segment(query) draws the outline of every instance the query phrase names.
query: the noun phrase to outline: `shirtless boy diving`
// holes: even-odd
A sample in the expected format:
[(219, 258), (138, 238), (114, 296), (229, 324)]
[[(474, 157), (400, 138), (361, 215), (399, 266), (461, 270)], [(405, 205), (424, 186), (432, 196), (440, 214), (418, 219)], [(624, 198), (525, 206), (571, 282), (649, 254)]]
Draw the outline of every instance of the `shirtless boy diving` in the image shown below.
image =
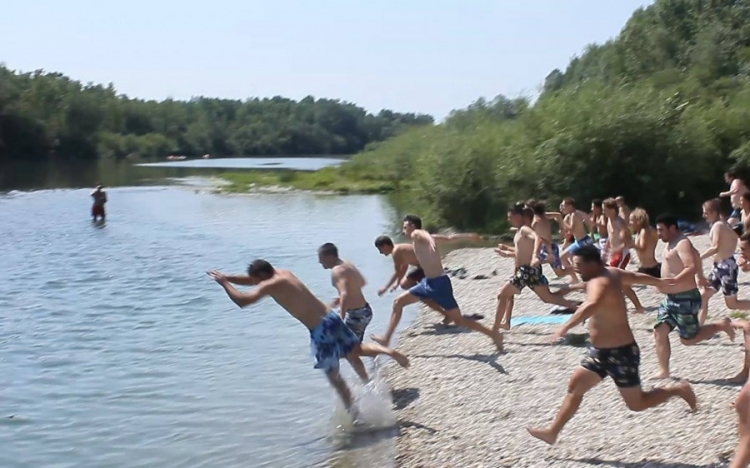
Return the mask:
[(654, 378), (665, 379), (670, 378), (670, 368), (669, 364), (671, 353), (669, 333), (676, 328), (682, 344), (688, 346), (695, 345), (712, 337), (723, 330), (733, 342), (735, 335), (731, 320), (727, 317), (718, 323), (701, 326), (698, 315), (701, 309), (701, 295), (695, 278), (703, 276), (699, 271), (701, 265), (700, 256), (690, 240), (679, 230), (676, 218), (670, 215), (660, 215), (656, 221), (657, 231), (660, 239), (667, 244), (664, 250), (661, 277), (673, 279), (669, 286), (660, 287), (660, 291), (666, 294), (666, 299), (660, 304), (654, 331), (659, 372)]
[[(339, 361), (343, 358), (355, 360), (362, 356), (375, 356), (386, 353), (404, 367), (409, 366), (409, 361), (403, 354), (375, 343), (362, 343), (358, 336), (346, 326), (342, 317), (309, 291), (307, 287), (288, 270), (276, 269), (267, 260), (257, 259), (250, 264), (246, 275), (229, 276), (217, 271), (209, 271), (208, 275), (223, 287), (230, 299), (241, 308), (251, 305), (268, 296), (308, 328), (317, 363), (314, 367), (324, 370), (329, 381), (339, 395), (346, 409), (356, 415), (352, 408), (353, 402), (350, 390), (339, 371)], [(231, 283), (256, 287), (248, 292), (239, 292)], [(349, 302), (354, 307), (360, 304)]]
[(450, 277), (445, 274), (434, 236), (422, 229), (422, 222), (420, 218), (414, 215), (406, 215), (403, 221), (403, 232), (406, 237), (412, 240), (417, 261), (423, 270), (425, 277), (417, 284), (397, 297), (394, 302), (390, 323), (384, 336), (372, 336), (373, 340), (384, 345), (389, 344), (400, 320), (405, 306), (427, 299), (431, 299), (441, 307), (445, 316), (459, 326), (483, 333), (492, 339), (498, 350), (502, 352), (503, 342), (503, 337), (501, 333), (492, 331), (475, 321), (469, 320), (462, 316), (457, 302), (454, 296)]
[[(608, 199), (603, 202), (603, 210), (607, 220), (607, 229), (609, 234), (604, 249), (609, 254), (609, 266), (625, 270), (630, 260), (630, 253), (627, 245), (632, 241), (632, 235), (627, 223), (624, 219), (620, 217), (620, 210), (615, 199)], [(633, 289), (627, 284), (623, 286), (623, 291), (628, 298), (633, 304), (638, 314), (646, 312), (644, 308)]]
[(508, 330), (510, 328), (515, 295), (520, 294), (525, 287), (529, 287), (542, 301), (575, 310), (578, 305), (567, 300), (561, 295), (554, 294), (550, 291), (547, 279), (543, 274), (542, 267), (537, 255), (543, 243), (542, 239), (530, 226), (534, 214), (531, 209), (521, 204), (516, 204), (508, 210), (508, 220), (513, 227), (517, 228), (513, 247), (499, 245), (495, 252), (504, 257), (513, 257), (515, 261), (515, 271), (512, 277), (502, 286), (497, 298), (498, 300), (493, 331), (497, 332), (501, 328)]
[(688, 381), (648, 391), (643, 391), (639, 374), (640, 352), (629, 324), (623, 287), (638, 284), (657, 286), (667, 284), (668, 280), (663, 280), (640, 274), (606, 266), (596, 246), (590, 245), (577, 250), (574, 260), (577, 271), (585, 282), (587, 298), (572, 317), (553, 336), (553, 341), (559, 341), (570, 330), (587, 319), (592, 347), (589, 354), (575, 370), (569, 384), (568, 392), (553, 423), (545, 429), (527, 429), (531, 435), (549, 444), (555, 444), (562, 429), (578, 410), (585, 394), (608, 376), (613, 380), (628, 408), (633, 411), (642, 411), (662, 404), (673, 397), (682, 398), (694, 411), (696, 407), (696, 397)]

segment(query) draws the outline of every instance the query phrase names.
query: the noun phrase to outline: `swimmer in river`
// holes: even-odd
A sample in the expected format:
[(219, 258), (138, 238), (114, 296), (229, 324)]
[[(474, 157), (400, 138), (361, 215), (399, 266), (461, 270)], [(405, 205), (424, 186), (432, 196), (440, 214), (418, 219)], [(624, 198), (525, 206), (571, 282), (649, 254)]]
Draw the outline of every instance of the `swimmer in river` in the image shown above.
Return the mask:
[[(392, 257), (394, 264), (394, 272), (385, 286), (377, 292), (380, 297), (388, 291), (393, 292), (399, 287), (404, 290), (408, 290), (420, 282), (425, 276), (414, 251), (414, 245), (407, 243), (394, 244), (393, 240), (387, 236), (379, 236), (375, 241), (375, 246), (382, 255)], [(460, 241), (476, 241), (481, 238), (478, 234), (468, 233), (469, 234), (432, 235), (437, 245)], [(445, 315), (445, 310), (432, 299), (422, 299), (421, 302), (440, 314)], [(475, 315), (465, 318), (477, 320), (485, 317), (479, 315)], [(446, 316), (443, 321), (443, 325), (449, 325), (452, 321)]]
[[(217, 271), (209, 271), (208, 275), (223, 287), (230, 299), (237, 305), (242, 308), (256, 303), (265, 297), (269, 296), (310, 331), (311, 342), (317, 363), (315, 367), (324, 370), (329, 381), (339, 395), (346, 409), (357, 419), (357, 413), (353, 406), (352, 396), (348, 386), (339, 372), (340, 359), (353, 357), (366, 356), (374, 357), (380, 354), (387, 354), (403, 367), (409, 367), (409, 360), (401, 353), (375, 343), (362, 343), (356, 334), (346, 326), (344, 321), (338, 313), (325, 304), (317, 297), (294, 275), (288, 270), (276, 269), (267, 260), (257, 259), (250, 264), (246, 275), (229, 276)], [(240, 292), (233, 287), (231, 283), (256, 287), (248, 292)]]
[(105, 211), (105, 205), (107, 202), (107, 195), (103, 188), (103, 184), (97, 184), (94, 191), (90, 194), (93, 199), (92, 212), (92, 218), (95, 223), (99, 217), (104, 222), (106, 214)]
[(670, 368), (669, 364), (671, 353), (669, 333), (677, 327), (682, 345), (691, 346), (712, 338), (716, 334), (722, 331), (726, 333), (730, 341), (734, 341), (735, 333), (731, 319), (725, 318), (721, 322), (702, 326), (699, 322), (699, 314), (702, 304), (702, 299), (696, 279), (703, 281), (700, 256), (690, 240), (679, 230), (676, 218), (670, 215), (660, 215), (656, 221), (657, 231), (660, 239), (667, 244), (663, 254), (661, 277), (673, 279), (668, 286), (660, 287), (659, 290), (667, 296), (659, 307), (654, 332), (659, 369), (655, 379), (666, 379), (670, 377)]
[(691, 386), (687, 381), (643, 392), (640, 376), (640, 351), (629, 324), (623, 287), (638, 284), (657, 286), (668, 284), (669, 280), (664, 280), (641, 274), (606, 266), (597, 247), (593, 245), (586, 245), (577, 250), (574, 256), (575, 267), (586, 285), (586, 300), (569, 320), (553, 336), (553, 341), (562, 340), (570, 329), (588, 319), (592, 347), (588, 355), (575, 370), (568, 386), (568, 392), (553, 423), (547, 428), (527, 428), (530, 435), (551, 445), (556, 443), (560, 433), (566, 424), (576, 413), (582, 402), (584, 395), (608, 376), (613, 380), (628, 408), (633, 411), (642, 411), (662, 404), (673, 397), (682, 398), (693, 411), (697, 408), (696, 397)]
[(417, 284), (397, 297), (394, 302), (390, 322), (386, 333), (381, 336), (371, 336), (374, 341), (387, 346), (391, 339), (401, 318), (405, 306), (427, 299), (433, 300), (444, 310), (443, 314), (457, 325), (466, 328), (483, 333), (492, 339), (498, 350), (502, 352), (503, 342), (503, 337), (501, 333), (496, 333), (477, 322), (467, 319), (462, 315), (453, 293), (450, 277), (445, 273), (434, 236), (422, 229), (422, 222), (420, 218), (414, 215), (406, 215), (403, 221), (403, 232), (406, 237), (412, 240), (417, 261), (423, 270), (425, 277)]
[(726, 306), (731, 310), (750, 310), (750, 300), (738, 300), (739, 282), (738, 284), (739, 266), (735, 258), (735, 253), (738, 243), (738, 236), (728, 223), (721, 219), (721, 201), (717, 198), (703, 203), (703, 216), (711, 227), (709, 232), (711, 247), (700, 255), (701, 261), (712, 256), (713, 266), (708, 278), (708, 284), (702, 288), (702, 307), (698, 322), (702, 325), (708, 317), (708, 303), (711, 297), (719, 291), (723, 293)]

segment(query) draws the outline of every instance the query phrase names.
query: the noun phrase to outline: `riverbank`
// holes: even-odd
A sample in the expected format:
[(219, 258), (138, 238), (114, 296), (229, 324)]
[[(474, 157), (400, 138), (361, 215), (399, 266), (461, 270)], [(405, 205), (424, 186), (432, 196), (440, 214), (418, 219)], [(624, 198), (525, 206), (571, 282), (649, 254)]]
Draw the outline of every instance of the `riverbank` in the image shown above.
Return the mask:
[[(692, 415), (682, 400), (673, 400), (663, 406), (640, 413), (629, 412), (609, 378), (587, 395), (577, 415), (569, 422), (556, 446), (550, 447), (528, 435), (524, 428), (549, 424), (561, 404), (571, 374), (585, 354), (586, 348), (548, 344), (548, 338), (559, 325), (519, 325), (506, 334), (506, 354), (493, 355), (493, 346), (484, 335), (436, 327), (440, 321), (434, 312), (421, 311), (412, 326), (402, 332), (396, 346), (413, 360), (410, 369), (391, 368), (389, 379), (402, 428), (397, 444), (399, 465), (405, 467), (578, 467), (605, 466), (635, 468), (642, 467), (719, 467), (730, 456), (737, 442), (735, 413), (730, 406), (739, 391), (739, 386), (725, 385), (719, 380), (736, 374), (742, 367), (741, 335), (733, 344), (723, 335), (691, 348), (684, 347), (672, 336), (672, 374), (692, 381), (701, 409)], [(489, 249), (461, 249), (448, 254), (444, 263), (451, 268), (463, 267), (469, 272), (465, 279), (453, 278), (453, 286), (463, 314), (485, 314), (484, 325), (492, 326), (497, 291), (513, 270), (512, 260), (500, 258)], [(662, 296), (650, 287), (635, 290), (648, 312), (643, 316), (632, 316), (631, 324), (642, 353), (641, 375), (647, 388), (660, 383), (646, 380), (657, 372), (652, 326)], [(515, 301), (514, 317), (548, 315), (552, 307), (541, 302), (531, 291), (524, 291)], [(711, 300), (709, 321), (729, 314), (719, 294)], [(707, 235), (690, 238), (701, 252), (710, 246)], [(740, 297), (747, 296), (750, 289), (745, 275), (741, 277)], [(549, 275), (553, 285), (563, 283)], [(585, 333), (579, 326), (572, 333)], [(570, 298), (583, 299), (578, 293)], [(661, 256), (662, 242), (657, 252)]]
[(359, 174), (352, 174), (335, 167), (329, 167), (313, 171), (275, 170), (258, 170), (224, 173), (220, 177), (228, 182), (227, 186), (222, 188), (222, 191), (236, 193), (251, 192), (261, 190), (285, 191), (292, 190), (323, 192), (337, 194), (383, 194), (395, 191), (396, 187), (393, 182)]

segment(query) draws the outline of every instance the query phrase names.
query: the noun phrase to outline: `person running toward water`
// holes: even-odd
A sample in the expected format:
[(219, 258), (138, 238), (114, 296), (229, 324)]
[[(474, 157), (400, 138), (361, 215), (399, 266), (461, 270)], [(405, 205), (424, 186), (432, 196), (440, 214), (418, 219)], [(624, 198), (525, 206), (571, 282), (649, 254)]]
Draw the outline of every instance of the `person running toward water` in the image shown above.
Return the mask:
[(661, 278), (661, 265), (656, 259), (655, 250), (659, 239), (656, 229), (650, 225), (649, 217), (646, 211), (641, 208), (637, 208), (632, 211), (629, 220), (632, 229), (636, 234), (634, 239), (631, 237), (626, 239), (628, 246), (634, 250), (638, 256), (639, 264), (638, 272), (657, 278)]
[[(735, 376), (729, 379), (729, 383), (736, 383), (743, 384), (747, 382), (750, 374), (750, 321), (735, 319), (733, 322), (735, 328), (741, 329), (744, 335), (744, 345), (745, 349), (744, 354), (743, 369)], [(740, 238), (739, 242), (740, 252), (739, 268), (746, 272), (750, 270), (750, 232), (745, 232)]]
[(739, 178), (737, 173), (733, 170), (730, 170), (725, 173), (725, 182), (730, 185), (730, 189), (719, 194), (720, 198), (729, 197), (732, 209), (730, 216), (727, 222), (732, 228), (741, 221), (741, 199), (742, 195), (749, 192), (743, 180)]
[(677, 327), (682, 345), (691, 346), (709, 339), (721, 331), (725, 332), (732, 342), (736, 336), (731, 321), (728, 317), (718, 323), (701, 326), (698, 317), (701, 306), (701, 295), (696, 283), (696, 277), (701, 277), (700, 266), (700, 256), (690, 240), (679, 230), (676, 218), (670, 215), (660, 215), (656, 221), (659, 238), (668, 245), (664, 249), (661, 278), (672, 278), (670, 285), (659, 289), (668, 296), (659, 307), (654, 332), (659, 369), (656, 379), (666, 379), (670, 377), (670, 369), (669, 364), (671, 353), (669, 333)]
[(496, 333), (477, 322), (467, 319), (462, 316), (454, 295), (450, 278), (444, 271), (441, 258), (436, 246), (436, 242), (433, 236), (422, 228), (422, 221), (417, 215), (406, 215), (403, 220), (403, 234), (413, 241), (414, 251), (419, 264), (424, 271), (425, 277), (419, 283), (397, 297), (394, 302), (390, 322), (385, 335), (379, 336), (371, 336), (373, 340), (384, 345), (388, 345), (401, 318), (404, 307), (426, 299), (434, 300), (444, 310), (443, 314), (457, 325), (466, 328), (483, 333), (492, 339), (498, 350), (502, 352), (503, 342), (503, 337), (501, 333)]
[[(400, 286), (404, 291), (412, 288), (424, 278), (424, 272), (419, 264), (412, 244), (394, 244), (391, 238), (387, 236), (379, 236), (375, 241), (375, 246), (382, 255), (386, 256), (391, 255), (394, 263), (394, 272), (387, 285), (377, 292), (380, 297), (390, 289), (390, 293), (394, 291)], [(477, 234), (471, 234), (433, 235), (433, 238), (438, 245), (445, 243), (467, 240), (476, 241), (481, 237)], [(444, 315), (444, 309), (431, 299), (423, 299), (423, 303), (437, 312)], [(446, 316), (442, 323), (447, 326), (452, 322)], [(475, 315), (467, 318), (472, 319), (480, 319), (485, 317), (479, 315)]]
[[(223, 287), (230, 299), (241, 308), (254, 304), (268, 296), (309, 329), (311, 340), (311, 345), (317, 362), (315, 368), (323, 369), (329, 381), (339, 395), (346, 409), (357, 419), (356, 410), (352, 409), (353, 402), (350, 390), (339, 371), (339, 361), (343, 358), (366, 356), (374, 357), (380, 354), (386, 354), (390, 356), (403, 367), (410, 366), (407, 357), (395, 350), (373, 343), (362, 343), (356, 334), (346, 326), (342, 317), (325, 304), (317, 297), (294, 275), (288, 270), (276, 269), (266, 260), (258, 259), (249, 264), (247, 275), (228, 276), (218, 271), (209, 271), (208, 275)], [(249, 292), (239, 292), (231, 284), (257, 286)]]
[(711, 297), (721, 290), (724, 296), (726, 305), (729, 309), (742, 310), (750, 310), (750, 301), (737, 299), (739, 288), (738, 281), (739, 267), (734, 256), (738, 242), (738, 237), (736, 233), (725, 221), (721, 220), (721, 201), (717, 199), (707, 201), (703, 205), (703, 217), (711, 226), (710, 231), (711, 247), (700, 255), (701, 260), (713, 257), (713, 266), (708, 278), (708, 284), (702, 288), (702, 307), (699, 319), (700, 324), (704, 323), (708, 315), (708, 303)]
[(626, 202), (624, 196), (617, 196), (615, 199), (618, 209), (619, 213), (618, 213), (620, 217), (624, 220), (629, 220), (630, 215), (632, 211)]
[[(628, 243), (632, 241), (632, 235), (627, 223), (624, 219), (620, 217), (616, 200), (610, 198), (603, 202), (604, 213), (608, 220), (608, 228), (609, 235), (604, 250), (609, 253), (609, 266), (625, 270), (630, 260), (630, 253), (627, 247)], [(633, 289), (625, 284), (623, 291), (628, 298), (633, 304), (637, 313), (641, 314), (645, 312), (644, 308)]]
[(609, 235), (608, 226), (608, 220), (603, 211), (603, 201), (600, 199), (593, 199), (591, 206), (590, 225), (593, 226), (594, 231), (598, 237), (596, 240), (602, 250), (606, 244), (607, 239)]
[(750, 465), (750, 380), (742, 388), (735, 402), (735, 410), (738, 415), (738, 423), (739, 441), (732, 461), (729, 468), (748, 468)]
[(588, 319), (588, 325), (592, 347), (588, 355), (575, 370), (570, 381), (567, 394), (553, 423), (545, 428), (527, 428), (530, 435), (551, 445), (555, 444), (560, 433), (566, 424), (576, 413), (582, 402), (584, 395), (608, 376), (613, 380), (628, 408), (633, 411), (642, 411), (662, 404), (673, 397), (682, 398), (693, 411), (697, 406), (697, 399), (690, 384), (686, 381), (648, 391), (643, 391), (639, 372), (640, 362), (640, 351), (629, 324), (623, 288), (638, 284), (657, 286), (666, 285), (667, 281), (640, 274), (606, 266), (596, 246), (588, 245), (578, 250), (574, 257), (575, 267), (586, 285), (586, 300), (569, 320), (553, 336), (553, 341), (559, 341), (573, 328)]
[(561, 295), (553, 294), (550, 290), (537, 255), (543, 243), (542, 238), (530, 227), (534, 214), (530, 209), (521, 204), (516, 204), (508, 210), (508, 221), (517, 229), (514, 239), (514, 248), (500, 244), (495, 252), (504, 257), (513, 257), (515, 261), (515, 271), (512, 277), (502, 286), (497, 298), (498, 300), (493, 332), (498, 332), (500, 328), (507, 330), (511, 327), (512, 310), (514, 303), (514, 296), (521, 293), (524, 288), (529, 287), (543, 302), (560, 305), (572, 310), (576, 310), (577, 304), (567, 300)]
[(99, 217), (103, 222), (106, 216), (105, 209), (105, 205), (107, 201), (107, 195), (103, 188), (103, 184), (97, 184), (94, 191), (90, 194), (93, 199), (92, 214), (93, 221), (96, 222)]
[[(562, 258), (566, 261), (570, 260), (581, 247), (595, 243), (585, 230), (588, 225), (590, 231), (593, 230), (590, 219), (585, 213), (577, 209), (575, 200), (572, 198), (565, 198), (561, 206), (562, 213), (564, 216), (563, 221), (564, 229), (573, 236), (573, 243), (563, 251)], [(551, 215), (557, 219), (556, 213), (551, 213)]]
[(552, 230), (550, 221), (547, 216), (546, 208), (544, 203), (536, 200), (528, 200), (525, 205), (533, 211), (533, 219), (530, 226), (541, 240), (542, 244), (537, 254), (540, 262), (549, 264), (558, 278), (562, 277), (566, 275), (570, 275), (575, 283), (578, 281), (573, 268), (563, 264), (560, 255), (560, 250), (559, 246), (552, 238)]

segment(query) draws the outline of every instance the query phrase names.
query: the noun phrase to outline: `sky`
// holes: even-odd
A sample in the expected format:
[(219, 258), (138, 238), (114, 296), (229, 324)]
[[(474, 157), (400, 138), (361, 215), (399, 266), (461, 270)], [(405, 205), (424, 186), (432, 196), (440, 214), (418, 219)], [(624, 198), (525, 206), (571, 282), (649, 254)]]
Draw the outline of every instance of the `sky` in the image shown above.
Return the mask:
[(429, 113), (442, 120), (452, 109), (465, 107), (481, 96), (490, 99), (501, 93), (511, 98), (536, 95), (547, 74), (555, 68), (565, 69), (570, 59), (583, 51), (587, 44), (604, 42), (618, 34), (635, 9), (653, 3), (648, 0), (281, 0), (2, 0), (0, 19), (0, 60), (9, 68), (22, 71), (44, 70), (60, 72), (83, 82), (113, 83), (120, 94), (146, 99), (188, 99), (199, 96), (239, 99), (280, 95), (298, 100), (308, 95), (345, 100), (375, 112), (385, 108), (397, 111)]

